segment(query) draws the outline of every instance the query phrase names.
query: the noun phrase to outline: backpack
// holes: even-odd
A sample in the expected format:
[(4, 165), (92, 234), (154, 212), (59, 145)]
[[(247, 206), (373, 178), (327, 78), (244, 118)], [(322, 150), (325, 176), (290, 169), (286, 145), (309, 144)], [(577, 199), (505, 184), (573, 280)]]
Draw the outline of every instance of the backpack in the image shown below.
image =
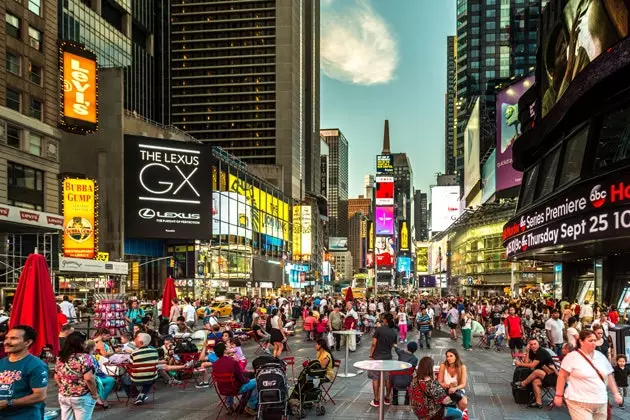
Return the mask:
[(175, 347), (175, 354), (192, 353), (198, 353), (198, 350), (196, 346), (189, 337), (188, 339), (183, 339), (178, 342)]

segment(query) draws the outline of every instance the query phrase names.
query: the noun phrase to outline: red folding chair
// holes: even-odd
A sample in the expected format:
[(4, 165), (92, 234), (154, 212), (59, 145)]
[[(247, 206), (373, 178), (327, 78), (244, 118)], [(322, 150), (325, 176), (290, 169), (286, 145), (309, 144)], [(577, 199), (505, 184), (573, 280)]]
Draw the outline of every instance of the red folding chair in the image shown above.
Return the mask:
[[(413, 376), (415, 368), (414, 369), (413, 367), (408, 369), (399, 371), (393, 371), (389, 372), (390, 379), (390, 383), (392, 382), (391, 377), (394, 376), (409, 376), (413, 379)], [(398, 391), (402, 391), (407, 392), (407, 387), (403, 389), (398, 389)]]
[(136, 392), (136, 398), (141, 392), (134, 386), (133, 379), (134, 374), (152, 374), (154, 378), (155, 378), (151, 388), (152, 399), (152, 403), (155, 404), (155, 392), (156, 388), (155, 383), (155, 379), (157, 379), (157, 364), (153, 363), (146, 363), (142, 364), (132, 364), (128, 365), (127, 370), (129, 374), (131, 380), (131, 384), (127, 401), (125, 406), (128, 406), (129, 402), (134, 396), (134, 389)]
[[(242, 395), (238, 392), (240, 388), (236, 381), (233, 373), (218, 373), (212, 372), (212, 377), (215, 390), (220, 401), (220, 409), (216, 418), (218, 419), (224, 407), (227, 410), (229, 414), (234, 414), (236, 419), (238, 416), (238, 409), (241, 405), (242, 401)], [(232, 408), (228, 404), (228, 397), (232, 397), (236, 401), (235, 408), (232, 413)]]
[(323, 395), (322, 397), (325, 401), (329, 401), (335, 405), (336, 405), (335, 402), (330, 393), (331, 389), (336, 381), (338, 372), (341, 364), (341, 360), (335, 360), (334, 365), (334, 375), (333, 379), (330, 383), (329, 382), (327, 388), (326, 385), (327, 383), (322, 384), (321, 387), (323, 391)]
[[(196, 368), (194, 366), (180, 370), (181, 374), (181, 383), (177, 384), (171, 384), (170, 387), (181, 387), (184, 391), (190, 381), (195, 379)], [(195, 362), (199, 360), (199, 353), (180, 353), (179, 356), (183, 363)]]
[(286, 365), (291, 367), (292, 375), (292, 380), (295, 384), (295, 375), (294, 371), (295, 363), (295, 357), (291, 356), (290, 357), (286, 357), (282, 358)]
[(260, 338), (255, 332), (253, 335), (253, 337), (256, 344), (257, 342), (258, 347), (255, 352), (255, 354), (259, 354), (260, 352), (264, 352), (266, 349), (265, 344), (267, 343), (263, 343)]
[(292, 352), (289, 346), (288, 341), (288, 336), (283, 343), (283, 352), (287, 352), (288, 354), (292, 354)]

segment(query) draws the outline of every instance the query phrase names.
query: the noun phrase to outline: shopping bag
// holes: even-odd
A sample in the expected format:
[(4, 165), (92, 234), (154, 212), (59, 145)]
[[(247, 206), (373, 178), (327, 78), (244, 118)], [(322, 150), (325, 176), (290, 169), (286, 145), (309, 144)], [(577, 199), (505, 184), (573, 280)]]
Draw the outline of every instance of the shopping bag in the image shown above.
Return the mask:
[(332, 332), (329, 332), (326, 337), (328, 346), (331, 348), (335, 346), (335, 339)]

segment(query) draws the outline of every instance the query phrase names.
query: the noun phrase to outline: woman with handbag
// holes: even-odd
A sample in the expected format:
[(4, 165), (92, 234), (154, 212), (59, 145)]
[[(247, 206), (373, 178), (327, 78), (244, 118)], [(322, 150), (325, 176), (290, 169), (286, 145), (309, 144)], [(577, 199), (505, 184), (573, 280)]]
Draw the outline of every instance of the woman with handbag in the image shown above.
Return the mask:
[(597, 345), (597, 336), (591, 329), (585, 329), (580, 332), (576, 350), (567, 354), (563, 359), (557, 381), (554, 402), (559, 407), (564, 399), (572, 419), (587, 420), (605, 420), (611, 418), (610, 409), (607, 392), (607, 386), (611, 389), (616, 403), (621, 404), (623, 400), (614, 379), (612, 366), (606, 357), (595, 349)]
[(428, 357), (423, 357), (419, 362), (411, 384), (407, 390), (414, 413), (419, 420), (457, 420), (462, 419), (463, 414), (462, 411), (450, 405), (456, 401), (443, 388), (434, 376), (433, 369), (434, 362), (432, 358)]

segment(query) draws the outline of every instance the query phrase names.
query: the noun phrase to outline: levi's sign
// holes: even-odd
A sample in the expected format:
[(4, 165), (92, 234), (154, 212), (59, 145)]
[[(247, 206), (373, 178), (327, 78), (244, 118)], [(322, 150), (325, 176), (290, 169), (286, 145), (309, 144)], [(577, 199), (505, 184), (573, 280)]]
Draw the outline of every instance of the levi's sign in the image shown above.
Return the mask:
[(191, 239), (209, 239), (211, 235), (211, 157), (208, 150), (202, 145), (142, 137), (125, 136), (125, 215), (126, 235), (133, 237)]
[(596, 240), (602, 240), (630, 236), (630, 184), (630, 174), (613, 173), (575, 185), (562, 196), (554, 198), (510, 220), (505, 226), (503, 232), (503, 243), (506, 248), (506, 257), (516, 257), (525, 252), (562, 245), (571, 245)]
[(59, 71), (62, 77), (61, 90), (61, 111), (60, 128), (73, 133), (85, 134), (97, 131), (98, 119), (98, 80), (96, 55), (80, 45), (65, 41), (61, 41), (60, 46), (60, 67)]

